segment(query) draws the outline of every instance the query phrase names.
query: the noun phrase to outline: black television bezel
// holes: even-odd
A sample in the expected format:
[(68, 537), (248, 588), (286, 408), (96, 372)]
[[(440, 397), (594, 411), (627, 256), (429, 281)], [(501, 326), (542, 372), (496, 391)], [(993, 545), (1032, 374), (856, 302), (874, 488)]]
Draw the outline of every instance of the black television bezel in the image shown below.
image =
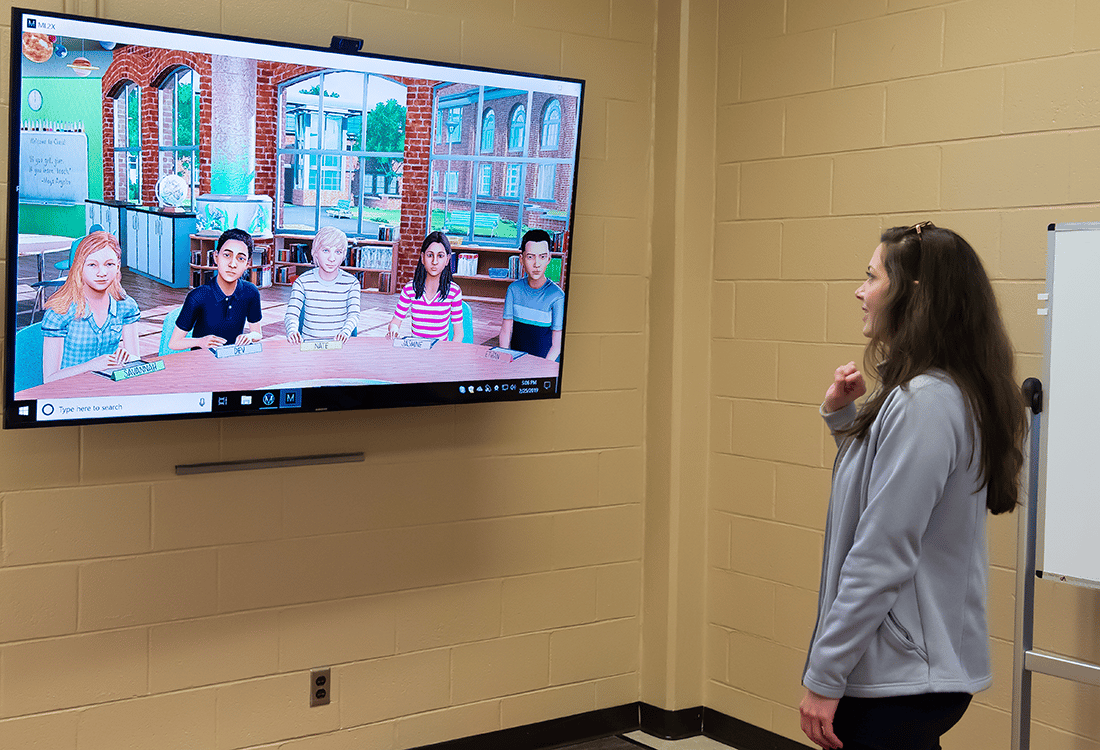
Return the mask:
[[(267, 414), (306, 414), (328, 412), (555, 399), (560, 398), (566, 359), (570, 278), (573, 262), (573, 241), (580, 168), (585, 86), (585, 79), (363, 51), (352, 51), (348, 45), (335, 45), (336, 36), (329, 48), (262, 38), (194, 30), (13, 6), (11, 10), (8, 157), (8, 189), (5, 245), (7, 252), (4, 316), (3, 429), (18, 429), (257, 416)], [(336, 56), (367, 57), (374, 59), (563, 82), (579, 86), (569, 217), (567, 223), (569, 262), (564, 264), (562, 279), (565, 291), (563, 334), (557, 374), (551, 382), (542, 378), (526, 379), (527, 394), (513, 387), (483, 395), (466, 394), (459, 397), (454, 392), (460, 381), (443, 381), (361, 386), (321, 386), (307, 389), (312, 403), (288, 408), (215, 408), (212, 401), (222, 396), (232, 398), (240, 394), (257, 394), (261, 391), (212, 392), (211, 411), (52, 420), (19, 417), (19, 406), (36, 402), (15, 399), (15, 333), (17, 329), (18, 228), (20, 168), (19, 156), (22, 107), (22, 50), (23, 18), (31, 15), (119, 27), (321, 53)]]

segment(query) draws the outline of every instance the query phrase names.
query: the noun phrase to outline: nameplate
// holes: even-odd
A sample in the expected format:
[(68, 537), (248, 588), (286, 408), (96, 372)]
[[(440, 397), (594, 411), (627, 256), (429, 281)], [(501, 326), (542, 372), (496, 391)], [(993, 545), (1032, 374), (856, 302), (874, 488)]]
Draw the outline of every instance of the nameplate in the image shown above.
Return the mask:
[(484, 354), (484, 358), (505, 362), (510, 362), (524, 355), (527, 352), (499, 347), (494, 347), (487, 350)]
[(418, 337), (412, 336), (408, 336), (393, 339), (393, 346), (397, 348), (422, 349), (431, 349), (439, 339)]
[(334, 340), (311, 340), (307, 341), (302, 341), (300, 345), (300, 350), (304, 352), (309, 351), (338, 350), (343, 348), (343, 342)]
[(119, 367), (101, 371), (94, 371), (100, 375), (116, 381), (121, 381), (142, 375), (162, 370), (165, 368), (165, 362), (162, 360), (151, 362), (139, 360)]
[(262, 342), (254, 342), (252, 343), (237, 345), (227, 345), (211, 348), (210, 351), (218, 358), (225, 358), (258, 353), (262, 351)]

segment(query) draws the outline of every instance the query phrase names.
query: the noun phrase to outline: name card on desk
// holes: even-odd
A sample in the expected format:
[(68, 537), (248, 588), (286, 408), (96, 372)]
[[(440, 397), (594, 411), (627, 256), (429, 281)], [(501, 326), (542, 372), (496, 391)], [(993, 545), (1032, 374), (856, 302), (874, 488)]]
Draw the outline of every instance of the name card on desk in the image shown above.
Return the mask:
[(258, 353), (262, 351), (262, 342), (252, 342), (252, 343), (237, 345), (225, 345), (218, 347), (211, 348), (210, 351), (218, 358), (224, 358), (244, 355)]
[(95, 373), (117, 382), (142, 375), (162, 370), (166, 367), (163, 360), (159, 360), (154, 362), (150, 362), (143, 360), (138, 360), (118, 367), (105, 370), (97, 370)]
[(393, 339), (393, 347), (398, 348), (423, 349), (431, 349), (439, 339), (429, 338), (425, 338), (413, 336), (408, 336)]
[(304, 352), (309, 351), (338, 350), (343, 348), (343, 342), (334, 340), (310, 340), (306, 341), (302, 341), (300, 345), (300, 350)]
[(527, 352), (500, 347), (492, 347), (483, 354), (484, 358), (506, 362), (510, 362), (522, 356)]

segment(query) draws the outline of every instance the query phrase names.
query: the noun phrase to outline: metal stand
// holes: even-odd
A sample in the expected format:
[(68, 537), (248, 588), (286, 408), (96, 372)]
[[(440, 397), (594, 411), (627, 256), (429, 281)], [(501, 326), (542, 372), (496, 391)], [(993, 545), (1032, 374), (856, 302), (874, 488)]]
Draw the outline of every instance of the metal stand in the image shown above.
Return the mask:
[(1059, 656), (1038, 652), (1033, 649), (1034, 593), (1036, 576), (1037, 509), (1040, 445), (1040, 431), (1043, 397), (1041, 381), (1030, 377), (1023, 384), (1024, 395), (1032, 412), (1028, 460), (1028, 489), (1025, 501), (1018, 510), (1019, 538), (1022, 543), (1018, 543), (1014, 656), (1012, 750), (1030, 750), (1032, 673), (1037, 673), (1100, 686), (1100, 666)]
[(197, 474), (285, 467), (341, 463), (360, 462), (365, 460), (365, 454), (361, 452), (353, 453), (331, 454), (263, 459), (245, 460), (179, 465), (175, 467), (177, 475)]

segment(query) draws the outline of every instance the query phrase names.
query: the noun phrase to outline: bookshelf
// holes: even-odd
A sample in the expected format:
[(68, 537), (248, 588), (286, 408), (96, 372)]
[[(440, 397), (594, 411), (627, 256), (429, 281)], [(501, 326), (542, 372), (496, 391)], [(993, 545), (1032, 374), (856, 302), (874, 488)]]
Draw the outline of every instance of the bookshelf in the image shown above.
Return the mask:
[[(190, 234), (190, 282), (191, 287), (201, 286), (209, 282), (218, 271), (214, 261), (214, 253), (219, 234)], [(262, 238), (253, 236), (254, 250), (251, 264), (244, 278), (258, 287), (267, 287), (272, 285), (274, 272), (274, 256), (272, 237)]]
[[(359, 279), (361, 289), (366, 292), (393, 294), (396, 265), (396, 242), (360, 238), (349, 238), (348, 254), (342, 269)], [(273, 283), (277, 285), (291, 285), (299, 274), (313, 267), (311, 252), (313, 234), (280, 233), (274, 236), (274, 260)]]

